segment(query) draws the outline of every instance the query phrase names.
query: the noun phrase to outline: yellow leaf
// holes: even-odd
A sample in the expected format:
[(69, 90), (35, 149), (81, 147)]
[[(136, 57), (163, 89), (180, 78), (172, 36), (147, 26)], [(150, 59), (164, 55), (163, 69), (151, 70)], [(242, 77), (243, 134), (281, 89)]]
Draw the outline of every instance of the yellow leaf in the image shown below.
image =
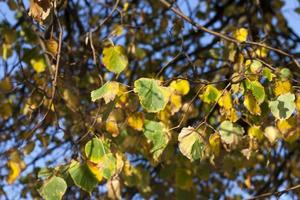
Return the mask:
[(290, 117), (290, 118), (282, 120), (278, 120), (277, 123), (277, 127), (281, 133), (284, 133), (282, 134), (289, 132), (287, 131), (291, 131), (289, 130), (296, 127), (296, 125), (297, 121), (295, 117)]
[(10, 184), (14, 183), (15, 181), (19, 176), (21, 172), (21, 169), (19, 163), (14, 161), (10, 161), (8, 162), (9, 174), (7, 178), (7, 183)]
[(261, 114), (261, 110), (259, 105), (255, 98), (250, 94), (246, 94), (244, 98), (244, 105), (251, 114), (255, 115), (259, 115)]
[(7, 183), (10, 184), (14, 183), (18, 177), (19, 177), (21, 172), (25, 167), (25, 163), (21, 160), (20, 156), (17, 151), (13, 151), (10, 155), (10, 158), (7, 164), (9, 171), (9, 173), (7, 179)]
[(144, 117), (143, 113), (134, 113), (130, 114), (127, 120), (129, 126), (138, 131), (142, 131), (143, 129), (144, 121)]
[(233, 108), (229, 109), (231, 110), (226, 111), (226, 117), (229, 121), (233, 122), (236, 122), (240, 117), (238, 115), (237, 111)]
[(249, 190), (252, 186), (251, 181), (251, 177), (252, 176), (248, 175), (244, 182), (244, 183)]
[(299, 113), (300, 109), (300, 96), (297, 96), (296, 103), (296, 108), (298, 111)]
[(278, 139), (280, 138), (280, 134), (277, 128), (273, 127), (274, 126), (269, 126), (265, 128), (264, 133), (265, 137), (268, 139), (271, 144), (274, 144), (277, 140)]
[(120, 83), (118, 88), (115, 86), (114, 85), (115, 89), (119, 90), (118, 91), (117, 96), (119, 97), (118, 101), (116, 105), (116, 107), (122, 108), (123, 107), (127, 104), (125, 103), (128, 103), (128, 98), (127, 87), (121, 84)]
[(170, 108), (171, 114), (174, 114), (179, 111), (182, 106), (182, 98), (181, 96), (176, 94), (172, 94), (170, 97), (170, 106), (169, 104)]
[(225, 91), (221, 97), (220, 98), (218, 102), (218, 104), (222, 107), (223, 107), (227, 110), (231, 109), (233, 105), (232, 104), (232, 100), (231, 93), (229, 91)]
[(0, 107), (0, 117), (4, 119), (5, 120), (12, 116), (13, 112), (12, 105), (8, 102), (1, 104)]
[(221, 92), (215, 87), (211, 85), (208, 85), (205, 89), (204, 93), (199, 95), (200, 100), (201, 99), (206, 103), (212, 103), (217, 101), (221, 95)]
[(210, 135), (209, 139), (209, 143), (211, 147), (213, 153), (217, 156), (219, 156), (221, 147), (221, 138), (219, 134), (217, 133), (213, 133), (215, 134)]
[(188, 94), (189, 90), (190, 90), (190, 86), (188, 81), (186, 80), (181, 79), (177, 79), (177, 80), (172, 81), (170, 85), (170, 89), (171, 87), (177, 94), (184, 95)]
[(259, 140), (260, 142), (264, 137), (264, 135), (261, 129), (260, 130), (260, 126), (253, 125), (255, 126), (251, 126), (248, 130), (248, 134), (250, 137), (251, 138), (255, 138)]
[(97, 165), (91, 162), (87, 162), (87, 165), (90, 170), (95, 176), (96, 178), (99, 182), (102, 181), (103, 177), (103, 173)]
[(267, 51), (269, 50), (263, 47), (258, 47), (256, 51), (255, 52), (255, 53), (258, 57), (263, 58), (267, 57), (269, 51)]
[(281, 120), (277, 121), (277, 127), (282, 134), (285, 141), (290, 142), (288, 143), (292, 143), (294, 142), (299, 138), (300, 134), (300, 128), (297, 127), (297, 119), (293, 116), (287, 119), (283, 120)]
[(28, 15), (35, 19), (36, 20), (41, 23), (49, 16), (52, 6), (52, 5), (51, 1), (47, 0), (40, 1), (34, 0), (30, 0), (30, 6)]
[(110, 133), (110, 135), (111, 133), (113, 137), (117, 137), (119, 134), (119, 130), (118, 125), (116, 121), (106, 121), (106, 131)]
[(113, 30), (111, 33), (112, 36), (120, 36), (123, 32), (123, 26), (118, 24), (116, 25), (114, 25)]
[(54, 56), (56, 56), (58, 51), (58, 43), (57, 41), (53, 39), (48, 39), (50, 40), (46, 40), (45, 43), (47, 51), (48, 51)]
[(171, 113), (169, 109), (168, 108), (167, 106), (166, 108), (158, 113), (158, 117), (160, 120), (161, 121), (165, 124), (168, 124), (171, 116)]
[(290, 82), (288, 80), (286, 81), (278, 81), (275, 83), (275, 87), (274, 92), (276, 96), (280, 96), (280, 95), (288, 93), (292, 90), (292, 86)]
[(233, 37), (240, 42), (245, 42), (247, 40), (248, 34), (248, 30), (244, 28), (240, 28), (236, 30), (235, 30), (233, 34)]
[(44, 58), (42, 57), (38, 57), (40, 58), (32, 58), (30, 61), (30, 63), (36, 72), (39, 73), (44, 72), (46, 68), (46, 64)]
[(12, 84), (9, 77), (6, 77), (6, 78), (0, 81), (0, 91), (7, 92), (8, 92), (12, 90)]

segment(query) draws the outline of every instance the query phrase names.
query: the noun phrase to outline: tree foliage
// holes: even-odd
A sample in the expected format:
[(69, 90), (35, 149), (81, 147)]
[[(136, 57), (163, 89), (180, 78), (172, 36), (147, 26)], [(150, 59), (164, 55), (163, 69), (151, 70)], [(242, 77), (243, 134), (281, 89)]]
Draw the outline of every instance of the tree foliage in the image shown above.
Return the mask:
[[(279, 0), (205, 0), (201, 1), (187, 0), (111, 0), (99, 1), (77, 0), (35, 0), (25, 1), (7, 0), (0, 5), (7, 8), (0, 23), (0, 55), (1, 59), (0, 102), (0, 139), (1, 165), (0, 194), (7, 198), (79, 199), (99, 198), (120, 199), (144, 198), (163, 199), (210, 199), (247, 197), (260, 195), (268, 192), (278, 195), (279, 188), (286, 187), (291, 196), (296, 195), (300, 176), (300, 152), (299, 145), (300, 129), (298, 121), (300, 117), (300, 76), (299, 51), (300, 37), (290, 25), (283, 11), (287, 1)], [(16, 196), (11, 196), (12, 186)], [(294, 8), (299, 15), (299, 6)], [(243, 194), (237, 192), (238, 187)]]

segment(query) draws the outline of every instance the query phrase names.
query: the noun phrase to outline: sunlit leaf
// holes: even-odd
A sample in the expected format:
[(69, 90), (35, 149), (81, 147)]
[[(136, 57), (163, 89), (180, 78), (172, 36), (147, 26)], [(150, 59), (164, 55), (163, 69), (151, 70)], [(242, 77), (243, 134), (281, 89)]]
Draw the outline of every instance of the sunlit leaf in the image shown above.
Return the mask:
[(170, 107), (171, 114), (174, 114), (179, 111), (182, 106), (182, 98), (181, 96), (176, 94), (172, 94), (170, 97), (170, 103), (169, 107)]
[(276, 130), (276, 128), (272, 126), (269, 126), (265, 128), (264, 133), (265, 137), (268, 139), (271, 144), (274, 144), (277, 140), (278, 139), (281, 137), (279, 132), (277, 128)]
[(94, 174), (92, 173), (87, 164), (83, 163), (84, 164), (80, 164), (79, 162), (73, 160), (71, 163), (68, 171), (71, 177), (75, 184), (75, 185), (89, 193), (91, 193), (94, 188), (98, 183), (98, 180)]
[(43, 56), (38, 56), (40, 57), (32, 58), (30, 61), (30, 63), (34, 69), (37, 73), (41, 73), (45, 71), (46, 69), (46, 65), (45, 60)]
[(67, 187), (67, 185), (64, 179), (56, 176), (54, 176), (47, 180), (45, 181), (39, 191), (42, 197), (46, 200), (60, 200), (66, 191)]
[(112, 46), (104, 48), (103, 53), (103, 63), (108, 70), (115, 73), (119, 74), (120, 73), (127, 67), (128, 63), (128, 59), (126, 55), (125, 50), (123, 46), (117, 45), (119, 46)]
[(173, 81), (172, 81), (170, 85), (170, 89), (171, 87), (176, 93), (181, 95), (185, 95), (189, 92), (190, 88), (189, 82), (186, 80), (182, 79), (178, 79)]
[(47, 51), (53, 55), (54, 56), (56, 56), (58, 51), (58, 42), (54, 39), (48, 39), (50, 40), (46, 40), (45, 43)]
[(290, 69), (286, 68), (282, 68), (280, 71), (280, 76), (281, 80), (283, 80), (284, 81), (289, 79), (292, 78), (292, 71), (291, 73)]
[(89, 160), (90, 161), (94, 163), (98, 163), (104, 155), (110, 152), (108, 143), (104, 141), (99, 139), (100, 138), (94, 138), (88, 142), (85, 146), (85, 154), (86, 156)]
[(197, 131), (192, 127), (186, 127), (182, 129), (178, 137), (179, 147), (180, 150), (182, 154), (192, 161), (199, 159), (201, 159), (203, 155), (203, 151), (205, 146), (205, 144), (202, 137), (201, 137), (199, 132)]
[(243, 127), (240, 126), (229, 121), (223, 121), (220, 125), (219, 130), (221, 137), (221, 138), (225, 143), (230, 144), (238, 144), (239, 140), (240, 140), (244, 133), (244, 131)]
[(255, 98), (254, 98), (252, 94), (246, 94), (244, 97), (244, 105), (251, 114), (255, 115), (259, 115), (261, 114), (261, 110), (259, 105)]
[(272, 81), (273, 79), (274, 77), (275, 79), (276, 75), (272, 73), (272, 72), (269, 68), (265, 67), (264, 67), (262, 72), (263, 76), (265, 76), (266, 77), (268, 81)]
[(248, 30), (244, 28), (240, 28), (236, 30), (233, 32), (233, 37), (240, 42), (245, 42), (247, 40), (248, 34)]
[(204, 102), (209, 103), (213, 103), (217, 101), (221, 95), (221, 93), (218, 89), (211, 85), (208, 85), (205, 90), (204, 93), (199, 95), (200, 99), (202, 99)]
[(129, 126), (138, 131), (142, 131), (143, 130), (144, 122), (144, 117), (143, 113), (133, 113), (129, 115), (127, 121)]
[(276, 96), (280, 96), (280, 95), (288, 93), (292, 91), (292, 86), (290, 82), (291, 81), (285, 80), (287, 81), (277, 81), (275, 84), (274, 92)]
[(114, 100), (119, 91), (119, 83), (117, 82), (112, 81), (108, 81), (101, 87), (97, 89), (92, 91), (91, 94), (91, 100), (94, 101), (98, 100), (99, 99), (103, 98), (106, 104)]
[(213, 133), (215, 134), (210, 135), (209, 139), (209, 143), (213, 153), (217, 156), (219, 156), (221, 148), (221, 138), (219, 134), (217, 133)]
[(264, 134), (262, 130), (261, 131), (260, 126), (253, 125), (255, 126), (251, 126), (248, 130), (248, 135), (253, 138), (255, 138), (260, 141), (264, 138)]
[(265, 100), (265, 90), (263, 86), (262, 86), (260, 82), (256, 81), (249, 81), (247, 87), (252, 93), (259, 105), (260, 104)]
[(290, 93), (286, 93), (286, 94), (281, 95), (274, 101), (270, 101), (269, 104), (271, 111), (275, 118), (280, 119), (286, 119), (290, 117), (295, 110), (296, 106), (295, 105), (295, 95)]
[(220, 98), (218, 102), (218, 103), (222, 108), (223, 106), (226, 110), (230, 110), (233, 107), (231, 93), (229, 91), (225, 91), (221, 97)]
[(259, 73), (262, 69), (262, 63), (261, 62), (257, 60), (253, 60), (250, 65), (250, 69), (252, 73)]
[(146, 120), (144, 126), (144, 134), (147, 139), (151, 141), (153, 145), (151, 149), (151, 151), (153, 155), (154, 160), (157, 161), (160, 157), (167, 145), (169, 141), (169, 137), (167, 131), (167, 130), (163, 123), (159, 122)]
[(157, 112), (164, 109), (169, 100), (170, 92), (167, 88), (160, 86), (157, 80), (145, 78), (140, 78), (134, 82), (134, 92), (138, 94), (140, 102), (143, 108), (147, 110), (149, 112)]

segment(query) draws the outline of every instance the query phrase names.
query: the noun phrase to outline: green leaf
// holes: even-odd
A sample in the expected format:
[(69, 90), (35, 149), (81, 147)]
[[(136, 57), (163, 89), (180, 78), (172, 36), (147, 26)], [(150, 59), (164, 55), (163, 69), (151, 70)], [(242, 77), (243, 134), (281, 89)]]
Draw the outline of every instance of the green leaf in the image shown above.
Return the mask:
[(250, 65), (250, 69), (252, 73), (259, 73), (261, 71), (262, 67), (262, 63), (261, 62), (257, 60), (253, 60), (251, 64)]
[(117, 45), (119, 46), (112, 46), (104, 48), (103, 53), (103, 63), (108, 70), (115, 73), (119, 74), (120, 73), (127, 67), (128, 63), (128, 59), (125, 53), (125, 48), (124, 50), (123, 46)]
[(256, 81), (249, 81), (247, 85), (247, 87), (252, 93), (256, 100), (257, 100), (258, 104), (261, 104), (265, 99), (265, 92), (264, 88), (261, 84), (260, 82)]
[(290, 117), (295, 110), (295, 95), (290, 93), (285, 93), (287, 94), (280, 95), (275, 101), (271, 101), (269, 102), (269, 106), (270, 108), (272, 113), (276, 119), (286, 119)]
[(169, 139), (166, 129), (163, 123), (159, 122), (146, 120), (144, 124), (144, 134), (148, 140), (150, 140), (153, 144), (151, 151), (153, 153), (153, 157), (155, 161), (157, 161), (165, 148), (167, 146)]
[(98, 183), (98, 181), (94, 174), (91, 172), (86, 163), (82, 164), (76, 161), (72, 161), (70, 165), (69, 172), (69, 173), (75, 184), (77, 186), (89, 193), (91, 193), (91, 192)]
[(102, 98), (104, 99), (106, 104), (114, 100), (116, 95), (118, 94), (119, 90), (119, 83), (117, 82), (112, 81), (108, 81), (101, 87), (91, 92), (91, 98), (93, 102), (97, 100)]
[(200, 99), (202, 99), (204, 102), (209, 103), (213, 103), (217, 101), (220, 97), (221, 96), (221, 92), (218, 89), (211, 85), (208, 85), (205, 90), (203, 94), (199, 95)]
[(182, 154), (192, 161), (199, 159), (201, 159), (205, 145), (205, 144), (202, 138), (198, 132), (192, 127), (189, 126), (182, 129), (178, 137), (179, 144), (179, 148)]
[(56, 176), (54, 176), (49, 179), (50, 180), (46, 180), (42, 186), (39, 191), (42, 197), (46, 200), (60, 200), (66, 191), (67, 187), (67, 185), (64, 179)]
[(282, 68), (280, 71), (280, 76), (281, 80), (287, 80), (291, 78), (292, 78), (292, 71), (291, 73), (290, 69), (286, 68)]
[(146, 78), (140, 78), (134, 82), (134, 92), (138, 94), (140, 102), (143, 108), (147, 110), (149, 112), (157, 112), (163, 110), (168, 102), (170, 94), (169, 90), (165, 87), (160, 86), (157, 80)]
[(220, 125), (219, 130), (221, 137), (221, 138), (225, 143), (230, 144), (237, 144), (244, 133), (244, 129), (240, 126), (232, 123), (232, 122), (225, 120), (227, 121), (223, 121)]
[(113, 155), (112, 153), (107, 153), (109, 154), (105, 154), (101, 160), (100, 165), (102, 166), (103, 176), (103, 177), (107, 179), (111, 178), (114, 173), (115, 173), (116, 169), (116, 159)]
[(272, 72), (269, 68), (265, 67), (264, 69), (263, 67), (262, 75), (266, 77), (268, 81), (272, 81), (275, 76), (276, 78), (276, 75), (272, 73)]
[(85, 146), (85, 154), (86, 156), (89, 160), (90, 161), (94, 163), (98, 163), (104, 155), (110, 152), (109, 145), (105, 142), (97, 138), (94, 138), (88, 142)]

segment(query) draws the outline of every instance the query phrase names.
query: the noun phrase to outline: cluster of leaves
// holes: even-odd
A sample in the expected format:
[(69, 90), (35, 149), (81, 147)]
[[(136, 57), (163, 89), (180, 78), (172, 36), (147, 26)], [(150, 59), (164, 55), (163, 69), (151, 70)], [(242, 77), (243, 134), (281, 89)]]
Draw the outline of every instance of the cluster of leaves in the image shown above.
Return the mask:
[[(108, 5), (113, 13), (104, 15), (99, 27), (100, 16), (91, 16), (87, 26), (90, 31), (84, 35), (80, 15), (69, 16), (70, 12), (80, 8), (70, 1), (30, 0), (28, 17), (24, 7), (11, 0), (7, 2), (11, 10), (19, 11), (21, 28), (16, 30), (5, 24), (0, 26), (3, 37), (1, 56), (5, 63), (16, 58), (18, 61), (16, 65), (0, 83), (0, 120), (4, 131), (13, 131), (13, 135), (3, 136), (8, 145), (4, 150), (7, 162), (6, 183), (15, 184), (22, 172), (40, 158), (25, 162), (27, 156), (42, 148), (41, 159), (58, 149), (64, 149), (64, 162), (43, 161), (52, 166), (45, 168), (36, 168), (19, 181), (25, 185), (23, 193), (42, 197), (47, 200), (67, 198), (84, 198), (88, 195), (97, 194), (96, 188), (106, 183), (107, 196), (112, 199), (130, 198), (138, 193), (145, 197), (169, 197), (175, 195), (179, 198), (220, 197), (220, 191), (227, 189), (226, 180), (237, 180), (243, 176), (242, 186), (255, 193), (257, 188), (265, 186), (261, 181), (251, 177), (271, 175), (266, 166), (278, 173), (276, 159), (288, 164), (296, 181), (299, 177), (297, 158), (300, 154), (297, 148), (300, 136), (300, 128), (297, 122), (300, 116), (299, 72), (297, 59), (280, 50), (271, 48), (272, 42), (250, 44), (256, 38), (251, 28), (237, 28), (249, 23), (256, 23), (259, 19), (224, 28), (230, 40), (221, 40), (221, 47), (212, 40), (212, 45), (190, 54), (183, 47), (178, 54), (178, 43), (184, 38), (194, 40), (200, 37), (194, 31), (186, 33), (185, 24), (175, 14), (166, 14), (166, 18), (160, 17), (158, 31), (147, 14), (136, 12), (140, 5), (149, 7), (154, 18), (168, 11), (161, 8), (163, 4), (159, 1), (140, 2), (129, 1)], [(219, 5), (229, 18), (234, 18), (231, 11), (238, 10), (242, 16), (247, 15), (246, 4), (241, 6), (230, 0)], [(137, 14), (152, 34), (145, 33), (139, 29), (135, 32), (129, 28)], [(165, 49), (166, 43), (159, 47), (160, 39), (166, 40), (171, 25), (174, 37), (180, 38)], [(207, 0), (208, 9), (198, 13), (200, 19), (208, 16), (213, 8)], [(282, 21), (281, 14), (277, 18), (282, 32), (288, 29)], [(38, 35), (42, 30), (27, 27), (45, 26), (44, 39)], [(263, 29), (277, 35), (270, 27), (259, 24), (257, 29)], [(281, 1), (274, 1), (274, 9), (282, 9)], [(66, 19), (72, 19), (80, 31), (73, 28)], [(112, 21), (105, 32), (102, 28), (108, 19)], [(274, 155), (280, 145), (285, 151)], [(174, 58), (164, 66), (158, 67), (168, 60), (168, 56)], [(86, 3), (90, 12), (97, 8)], [(156, 40), (151, 51), (146, 47)], [(114, 17), (114, 12), (119, 12), (122, 18)], [(72, 34), (72, 30), (79, 33), (79, 39)], [(31, 181), (38, 182), (37, 186), (29, 186)], [(159, 53), (158, 58), (153, 58), (156, 49)], [(284, 159), (296, 154), (289, 162)], [(271, 14), (269, 25), (273, 28)], [(20, 45), (20, 41), (29, 45)], [(72, 155), (66, 157), (66, 151)]]

